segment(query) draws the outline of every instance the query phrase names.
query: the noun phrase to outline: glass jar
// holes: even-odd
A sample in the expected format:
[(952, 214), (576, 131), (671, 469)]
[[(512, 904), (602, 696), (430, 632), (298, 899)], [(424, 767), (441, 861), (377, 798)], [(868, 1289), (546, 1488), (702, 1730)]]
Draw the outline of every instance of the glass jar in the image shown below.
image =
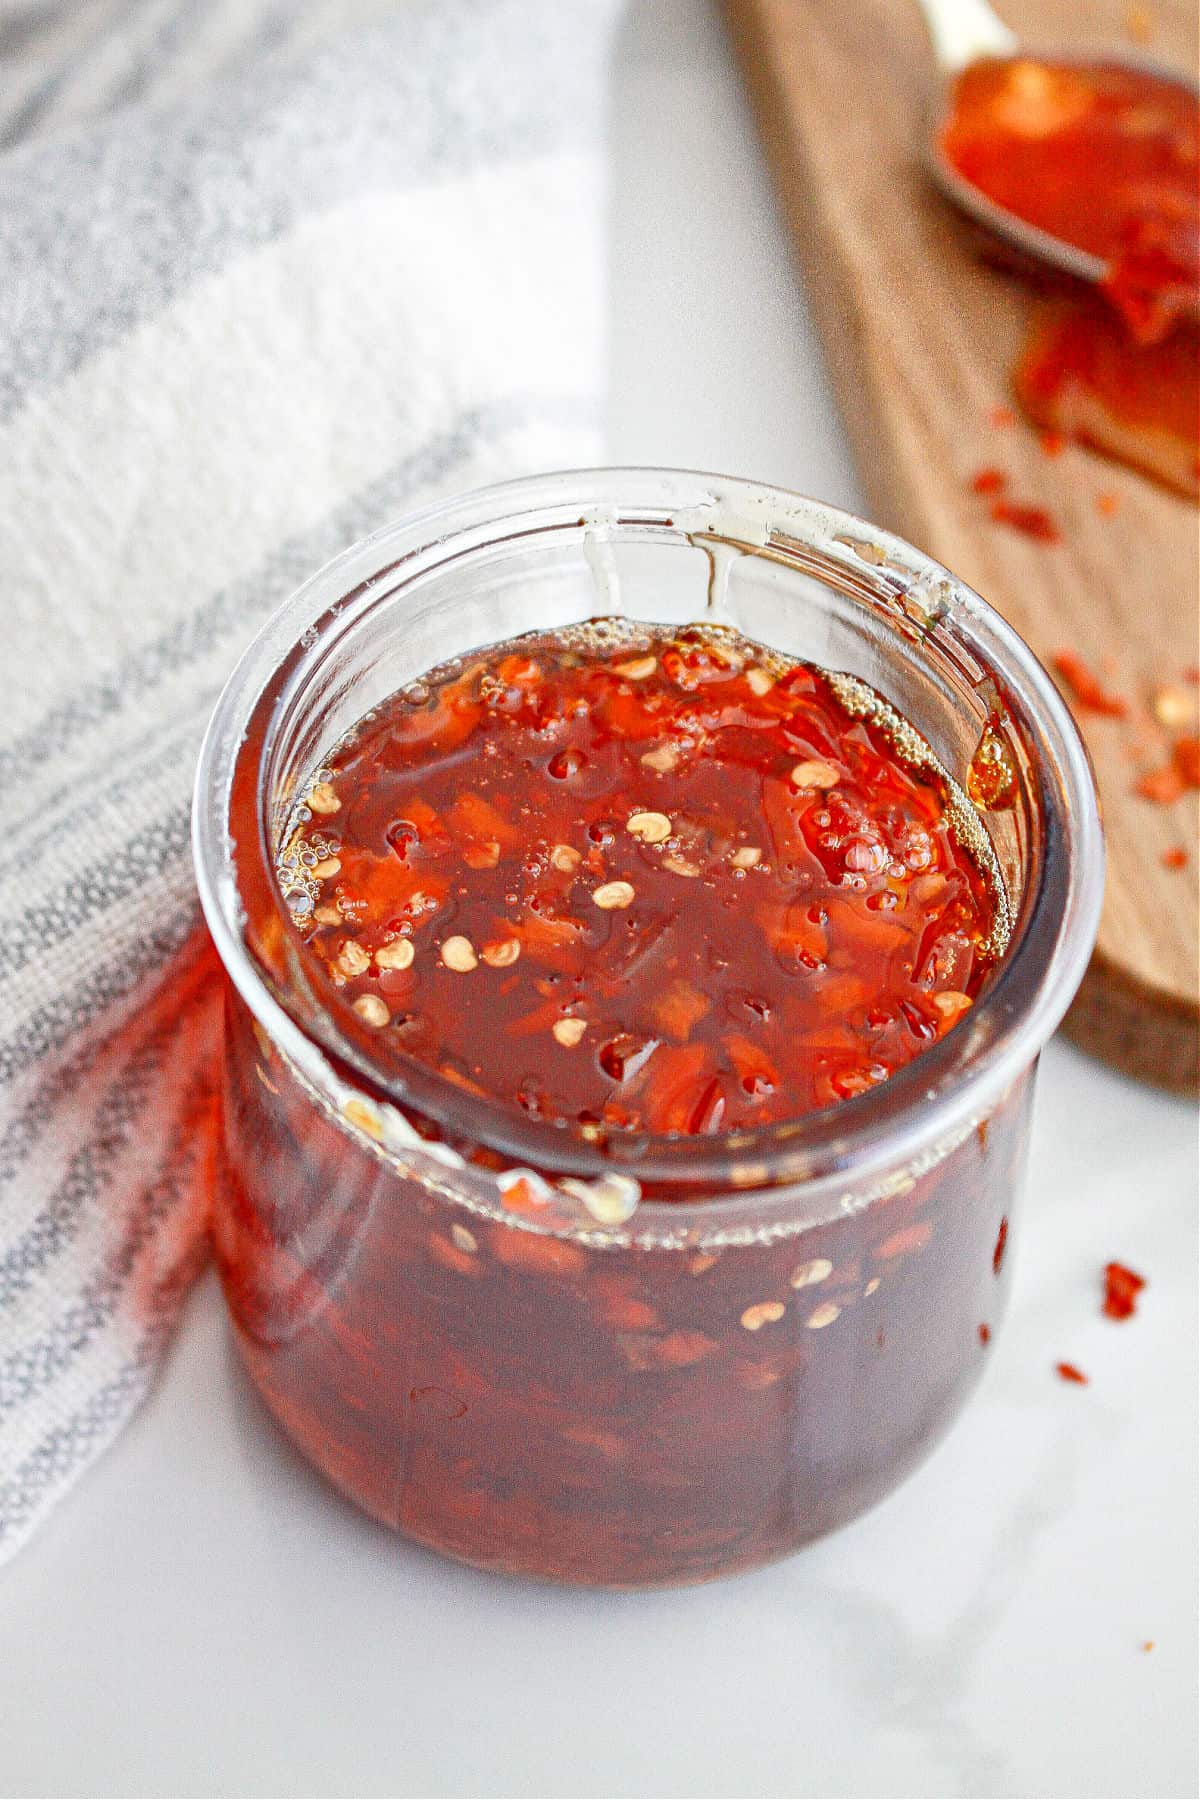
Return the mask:
[[(241, 661), (219, 702), (200, 758), (194, 842), (203, 907), (230, 980), (224, 1084), (224, 1167), (216, 1211), (216, 1253), (241, 1352), (269, 1406), (304, 1453), (358, 1505), (405, 1536), (482, 1567), (567, 1581), (625, 1587), (698, 1581), (773, 1558), (844, 1522), (888, 1492), (937, 1442), (980, 1375), (1005, 1303), (1036, 1059), (1081, 980), (1097, 927), (1103, 876), (1100, 826), (1085, 752), (1054, 687), (1025, 645), (973, 592), (905, 543), (830, 507), (748, 482), (669, 471), (619, 470), (548, 475), (469, 495), (380, 532), (327, 565), (273, 617)], [(274, 870), (282, 836), (327, 753), (367, 710), (435, 665), (526, 630), (560, 627), (606, 614), (670, 624), (722, 621), (769, 648), (863, 677), (915, 724), (984, 814), (1013, 907), (1010, 948), (965, 1020), (882, 1087), (788, 1124), (704, 1139), (620, 1135), (606, 1150), (459, 1088), (417, 1062), (390, 1078), (373, 1064), (369, 1032), (333, 1023), (318, 1001)]]

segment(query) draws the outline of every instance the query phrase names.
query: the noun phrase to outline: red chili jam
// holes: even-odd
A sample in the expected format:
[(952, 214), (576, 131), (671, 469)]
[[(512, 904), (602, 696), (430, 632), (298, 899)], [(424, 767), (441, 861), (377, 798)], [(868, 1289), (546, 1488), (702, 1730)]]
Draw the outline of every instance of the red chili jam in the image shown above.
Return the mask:
[(998, 207), (1101, 260), (1107, 270), (1101, 288), (1107, 304), (1061, 304), (1039, 311), (1016, 372), (1016, 395), (1034, 423), (1057, 435), (1073, 437), (1188, 494), (1197, 493), (1200, 333), (1200, 112), (1194, 92), (1181, 83), (1144, 71), (1105, 64), (1050, 63), (1025, 57), (976, 61), (959, 76), (939, 144), (947, 163)]
[(951, 113), (941, 131), (941, 151), (951, 166), (999, 207), (1106, 263), (1112, 296), (1138, 337), (1160, 337), (1178, 314), (1194, 314), (1200, 273), (1200, 116), (1195, 95), (1185, 85), (1142, 70), (1108, 64), (1054, 63), (1024, 57), (975, 61), (957, 78)]
[(772, 1179), (737, 1133), (828, 1105), (847, 1111), (967, 1014), (1003, 944), (1007, 916), (978, 816), (901, 719), (864, 684), (779, 660), (725, 632), (627, 633), (600, 627), (489, 650), (377, 707), (318, 771), (280, 863), (304, 958), (329, 1007), (396, 1078), (417, 1062), (443, 1072), (469, 1110), (475, 1089), (607, 1164), (639, 1132), (718, 1135), (738, 1164), (738, 1217), (704, 1225), (706, 1205), (641, 1207), (615, 1226), (559, 1227), (555, 1208), (585, 1184), (531, 1171), (504, 1187), (484, 1149), (459, 1166), (388, 1146), (377, 1106), (322, 1097), (231, 992), (225, 1090), (226, 1171), (215, 1215), (218, 1258), (242, 1352), (267, 1402), (303, 1452), (362, 1508), (411, 1539), (489, 1569), (620, 1587), (698, 1581), (779, 1556), (852, 1517), (886, 1493), (936, 1443), (981, 1372), (1009, 1279), (1010, 1216), (1027, 1133), (1030, 1070), (981, 1118), (908, 1161), (901, 1152), (815, 1214), (799, 1196), (762, 1222), (755, 1190)]
[(385, 1068), (415, 1056), (458, 1083), (597, 1138), (610, 1130), (694, 1134), (753, 1128), (830, 1105), (887, 1080), (966, 1013), (1004, 937), (998, 885), (977, 816), (908, 727), (864, 685), (775, 659), (728, 633), (623, 636), (585, 631), (503, 645), (380, 706), (333, 756), (288, 853), (287, 881), (302, 879), (313, 902), (309, 948), (329, 976), (331, 1006), (349, 1006), (378, 1033), (373, 1053)]

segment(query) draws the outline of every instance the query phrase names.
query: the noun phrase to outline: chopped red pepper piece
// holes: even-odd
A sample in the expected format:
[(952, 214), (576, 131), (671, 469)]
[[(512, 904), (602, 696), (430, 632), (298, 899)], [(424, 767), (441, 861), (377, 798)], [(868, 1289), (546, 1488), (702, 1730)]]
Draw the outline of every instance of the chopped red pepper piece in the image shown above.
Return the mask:
[(1124, 1265), (1117, 1262), (1110, 1262), (1104, 1266), (1105, 1290), (1103, 1309), (1104, 1315), (1117, 1321), (1127, 1319), (1135, 1312), (1137, 1296), (1146, 1286), (1146, 1280)]
[(1036, 505), (1018, 503), (998, 498), (990, 507), (990, 516), (996, 522), (1003, 523), (1036, 541), (1048, 544), (1061, 543), (1061, 532), (1054, 518), (1046, 508)]
[(1182, 781), (1189, 787), (1200, 788), (1200, 737), (1187, 736), (1177, 739), (1174, 749), (1174, 763)]
[(1140, 796), (1158, 805), (1168, 805), (1178, 799), (1184, 791), (1184, 783), (1177, 767), (1172, 763), (1157, 770), (1146, 773), (1136, 781), (1134, 791)]
[(1121, 718), (1127, 716), (1127, 704), (1122, 698), (1109, 692), (1075, 652), (1061, 649), (1052, 658), (1053, 666), (1078, 704), (1086, 710), (1110, 717)]

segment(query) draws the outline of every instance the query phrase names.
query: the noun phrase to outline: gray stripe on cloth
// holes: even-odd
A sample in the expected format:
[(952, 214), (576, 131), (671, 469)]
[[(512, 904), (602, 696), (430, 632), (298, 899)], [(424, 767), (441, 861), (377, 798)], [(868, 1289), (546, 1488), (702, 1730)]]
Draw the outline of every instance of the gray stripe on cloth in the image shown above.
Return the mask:
[(163, 964), (180, 949), (195, 926), (198, 910), (193, 900), (189, 858), (185, 844), (178, 852), (177, 871), (181, 906), (165, 920), (149, 925), (141, 946), (144, 961), (136, 965), (124, 953), (107, 964), (96, 965), (67, 992), (56, 994), (26, 1020), (17, 1034), (0, 1043), (0, 1085), (8, 1082), (59, 1048), (72, 1036), (88, 1027), (105, 1008), (125, 998), (144, 982), (147, 966)]
[(88, 921), (138, 893), (148, 881), (179, 861), (189, 844), (190, 804), (186, 799), (164, 816), (153, 820), (124, 839), (113, 851), (78, 871), (66, 886), (41, 898), (38, 904), (0, 926), (0, 963), (9, 977), (42, 952), (45, 944), (67, 939)]
[[(159, 1222), (179, 1209), (185, 1182), (206, 1150), (197, 1130), (203, 1114), (211, 1107), (214, 1088), (212, 1072), (202, 1071), (181, 1095), (178, 1122), (161, 1169), (147, 1189), (143, 1202), (129, 1214), (119, 1241), (108, 1252), (99, 1277), (86, 1281), (73, 1298), (63, 1297), (63, 1309), (51, 1328), (0, 1360), (0, 1419), (46, 1386), (112, 1321), (140, 1254), (153, 1237)], [(105, 1172), (92, 1168), (92, 1187), (82, 1194), (82, 1204), (94, 1206), (100, 1202), (115, 1166), (115, 1156)]]
[(580, 50), (611, 18), (611, 6), (596, 0), (412, 0), (394, 20), (323, 48), (301, 64), (265, 65), (221, 88), (219, 104), (207, 94), (172, 108), (173, 129), (166, 131), (154, 108), (127, 110), (82, 136), (19, 148), (0, 163), (0, 260), (7, 274), (0, 288), (0, 417), (18, 409), (38, 387), (62, 379), (100, 346), (117, 341), (204, 271), (224, 266), (240, 251), (283, 234), (297, 219), (368, 191), (435, 183), (475, 169), (595, 139), (600, 122), (591, 57)]
[(157, 1028), (135, 1045), (114, 1071), (95, 1115), (89, 1142), (71, 1158), (65, 1175), (29, 1228), (7, 1247), (0, 1259), (0, 1311), (12, 1305), (16, 1297), (69, 1243), (86, 1208), (99, 1198), (114, 1167), (143, 1116), (173, 1042), (188, 1025), (182, 1017)]
[(23, 1538), (29, 1527), (73, 1477), (112, 1437), (113, 1431), (147, 1390), (168, 1323), (164, 1322), (143, 1336), (126, 1368), (92, 1395), (64, 1423), (49, 1430), (8, 1479), (0, 1482), (0, 1559), (11, 1541)]

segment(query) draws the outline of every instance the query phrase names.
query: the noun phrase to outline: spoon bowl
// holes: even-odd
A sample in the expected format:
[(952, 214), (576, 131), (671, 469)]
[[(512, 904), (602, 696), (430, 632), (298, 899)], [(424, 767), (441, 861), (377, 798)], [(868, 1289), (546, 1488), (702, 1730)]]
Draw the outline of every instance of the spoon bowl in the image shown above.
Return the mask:
[[(1003, 61), (1027, 55), (1031, 62), (1059, 68), (1110, 69), (1150, 76), (1196, 98), (1198, 86), (1175, 70), (1141, 54), (1085, 56), (1076, 50), (1029, 49), (1003, 24), (985, 0), (919, 0), (938, 64), (940, 82), (929, 111), (924, 147), (925, 168), (940, 191), (958, 210), (1025, 263), (1040, 265), (1092, 287), (1103, 283), (1111, 272), (1108, 259), (1033, 224), (994, 200), (953, 165), (943, 148), (943, 129), (951, 115), (956, 82), (969, 65), (989, 60)], [(1186, 310), (1200, 316), (1200, 293)]]

